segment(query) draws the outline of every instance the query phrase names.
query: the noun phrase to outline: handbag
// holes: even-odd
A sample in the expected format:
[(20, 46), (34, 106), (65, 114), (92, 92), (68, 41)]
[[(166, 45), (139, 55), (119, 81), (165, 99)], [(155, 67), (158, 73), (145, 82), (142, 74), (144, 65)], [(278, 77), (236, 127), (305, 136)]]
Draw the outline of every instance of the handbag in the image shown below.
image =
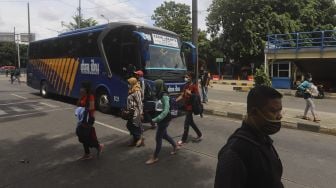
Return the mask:
[(130, 108), (130, 109), (125, 108), (121, 110), (121, 118), (125, 120), (131, 120), (133, 118), (135, 110), (134, 108)]
[[(131, 120), (133, 117), (135, 112), (135, 108), (134, 106), (131, 108), (123, 108), (121, 111), (121, 118), (125, 120)], [(134, 95), (133, 98), (137, 105), (138, 105), (137, 100), (136, 102)]]

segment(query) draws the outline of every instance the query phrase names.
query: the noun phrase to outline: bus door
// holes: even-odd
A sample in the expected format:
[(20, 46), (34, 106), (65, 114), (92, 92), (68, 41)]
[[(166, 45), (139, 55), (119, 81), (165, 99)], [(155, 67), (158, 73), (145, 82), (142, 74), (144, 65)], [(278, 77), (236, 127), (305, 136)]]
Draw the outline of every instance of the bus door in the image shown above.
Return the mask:
[(183, 42), (182, 46), (181, 47), (181, 54), (182, 60), (184, 60), (187, 67), (187, 71), (195, 72), (196, 62), (196, 49), (194, 45), (192, 43), (188, 42)]

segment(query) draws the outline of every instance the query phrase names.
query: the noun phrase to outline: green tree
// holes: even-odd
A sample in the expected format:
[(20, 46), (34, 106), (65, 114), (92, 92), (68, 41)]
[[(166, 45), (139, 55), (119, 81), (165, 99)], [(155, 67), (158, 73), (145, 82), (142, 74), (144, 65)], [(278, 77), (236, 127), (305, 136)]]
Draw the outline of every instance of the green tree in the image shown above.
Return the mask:
[(0, 66), (11, 65), (13, 66), (16, 65), (17, 58), (16, 47), (15, 43), (13, 42), (1, 42), (0, 45)]
[(271, 86), (271, 82), (269, 77), (267, 73), (265, 73), (265, 68), (262, 64), (260, 67), (261, 68), (257, 68), (255, 73), (254, 75), (255, 85), (258, 86), (262, 85)]
[[(72, 17), (74, 21), (75, 22), (69, 22), (68, 24), (64, 24), (62, 21), (62, 25), (64, 25), (67, 29), (68, 30), (75, 30), (81, 28), (89, 27), (97, 25), (99, 23), (96, 20), (91, 17), (87, 19), (82, 18), (84, 17), (80, 17), (77, 15)], [(79, 19), (80, 21), (80, 27), (79, 24)]]
[(151, 19), (154, 20), (154, 25), (174, 32), (180, 35), (181, 39), (184, 41), (191, 41), (191, 34), (192, 30), (191, 27), (190, 6), (180, 3), (176, 3), (173, 1), (166, 2), (165, 0), (165, 2), (155, 9)]
[[(0, 42), (0, 66), (10, 65), (13, 66), (18, 66), (17, 63), (17, 45), (13, 42)], [(20, 44), (20, 53), (21, 67), (25, 67), (27, 58), (27, 49), (28, 45), (24, 44)]]
[(283, 0), (279, 1), (259, 0), (248, 1), (244, 0), (214, 0), (209, 8), (209, 14), (207, 18), (207, 22), (208, 30), (213, 38), (219, 38), (220, 42), (218, 48), (222, 50), (227, 58), (233, 59), (237, 62), (243, 63), (246, 62), (262, 62), (263, 58), (263, 52), (267, 38), (267, 34), (286, 33), (304, 31), (310, 31), (332, 29), (336, 26), (335, 14), (336, 16), (336, 6), (334, 0)]

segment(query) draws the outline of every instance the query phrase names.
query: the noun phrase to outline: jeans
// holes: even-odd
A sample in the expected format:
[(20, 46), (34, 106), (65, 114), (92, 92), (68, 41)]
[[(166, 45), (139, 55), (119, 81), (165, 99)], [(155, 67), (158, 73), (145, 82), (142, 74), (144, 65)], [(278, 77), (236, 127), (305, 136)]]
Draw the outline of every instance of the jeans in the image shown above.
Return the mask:
[(198, 137), (202, 136), (202, 133), (201, 132), (196, 125), (193, 120), (193, 118), (192, 111), (187, 111), (187, 112), (184, 124), (184, 132), (182, 138), (182, 142), (186, 142), (187, 138), (188, 138), (189, 130), (189, 126), (191, 126), (194, 130), (196, 133)]
[(128, 120), (126, 126), (128, 130), (129, 130), (131, 135), (133, 136), (134, 140), (135, 141), (139, 140), (141, 138), (142, 134), (142, 127), (140, 126), (135, 126), (133, 122), (133, 120)]
[(202, 86), (202, 98), (203, 98), (202, 102), (208, 102), (208, 96), (207, 98), (208, 91), (208, 87), (204, 86)]
[(175, 149), (176, 145), (176, 144), (173, 139), (169, 136), (167, 132), (167, 128), (169, 125), (169, 121), (164, 121), (166, 122), (159, 122), (156, 134), (156, 148), (154, 154), (154, 158), (157, 158), (162, 146), (162, 139), (164, 139), (168, 141)]
[(310, 109), (312, 114), (314, 118), (316, 118), (315, 107), (315, 105), (312, 99), (313, 98), (309, 98), (305, 99), (306, 101), (306, 105), (304, 113), (304, 117), (306, 117), (309, 109)]

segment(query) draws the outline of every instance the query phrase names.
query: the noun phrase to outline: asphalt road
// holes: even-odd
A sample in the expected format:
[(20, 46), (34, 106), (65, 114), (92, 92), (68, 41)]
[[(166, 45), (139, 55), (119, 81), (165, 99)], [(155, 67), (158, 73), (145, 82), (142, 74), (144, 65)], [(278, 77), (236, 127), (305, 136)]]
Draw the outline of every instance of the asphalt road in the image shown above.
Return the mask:
[[(204, 135), (204, 140), (198, 143), (189, 142), (174, 156), (169, 155), (171, 148), (165, 141), (157, 164), (148, 167), (144, 163), (151, 154), (155, 145), (154, 138), (155, 130), (145, 130), (146, 146), (139, 148), (131, 148), (127, 147), (129, 136), (125, 126), (125, 121), (110, 115), (97, 112), (95, 125), (100, 141), (106, 145), (101, 158), (83, 162), (77, 160), (83, 153), (82, 147), (78, 142), (74, 132), (75, 127), (74, 108), (73, 101), (61, 98), (44, 99), (37, 95), (37, 91), (30, 89), (23, 85), (12, 85), (0, 80), (0, 172), (1, 176), (0, 187), (116, 187), (120, 188), (127, 187), (137, 188), (206, 187), (213, 187), (218, 151), (225, 143), (230, 134), (239, 127), (241, 122), (212, 116), (207, 116), (203, 118), (195, 117), (196, 121)], [(336, 137), (308, 132), (286, 129), (282, 129), (279, 134), (272, 137), (283, 163), (284, 168), (283, 181), (286, 187), (295, 188), (311, 187), (330, 188), (336, 184), (336, 151), (335, 147)], [(172, 120), (168, 131), (175, 140), (179, 140), (183, 129), (183, 117)], [(191, 129), (190, 138), (196, 135)]]
[[(247, 95), (249, 93), (245, 92), (230, 91), (224, 90), (218, 90), (210, 88), (209, 90), (209, 94), (208, 95), (209, 99), (222, 100), (226, 101), (239, 102), (246, 103)], [(317, 112), (319, 111), (332, 113), (336, 113), (336, 99), (314, 99), (314, 100), (316, 107)], [(292, 96), (283, 96), (283, 107), (287, 108), (300, 109), (304, 110), (305, 106), (305, 102), (303, 98), (300, 98)]]

